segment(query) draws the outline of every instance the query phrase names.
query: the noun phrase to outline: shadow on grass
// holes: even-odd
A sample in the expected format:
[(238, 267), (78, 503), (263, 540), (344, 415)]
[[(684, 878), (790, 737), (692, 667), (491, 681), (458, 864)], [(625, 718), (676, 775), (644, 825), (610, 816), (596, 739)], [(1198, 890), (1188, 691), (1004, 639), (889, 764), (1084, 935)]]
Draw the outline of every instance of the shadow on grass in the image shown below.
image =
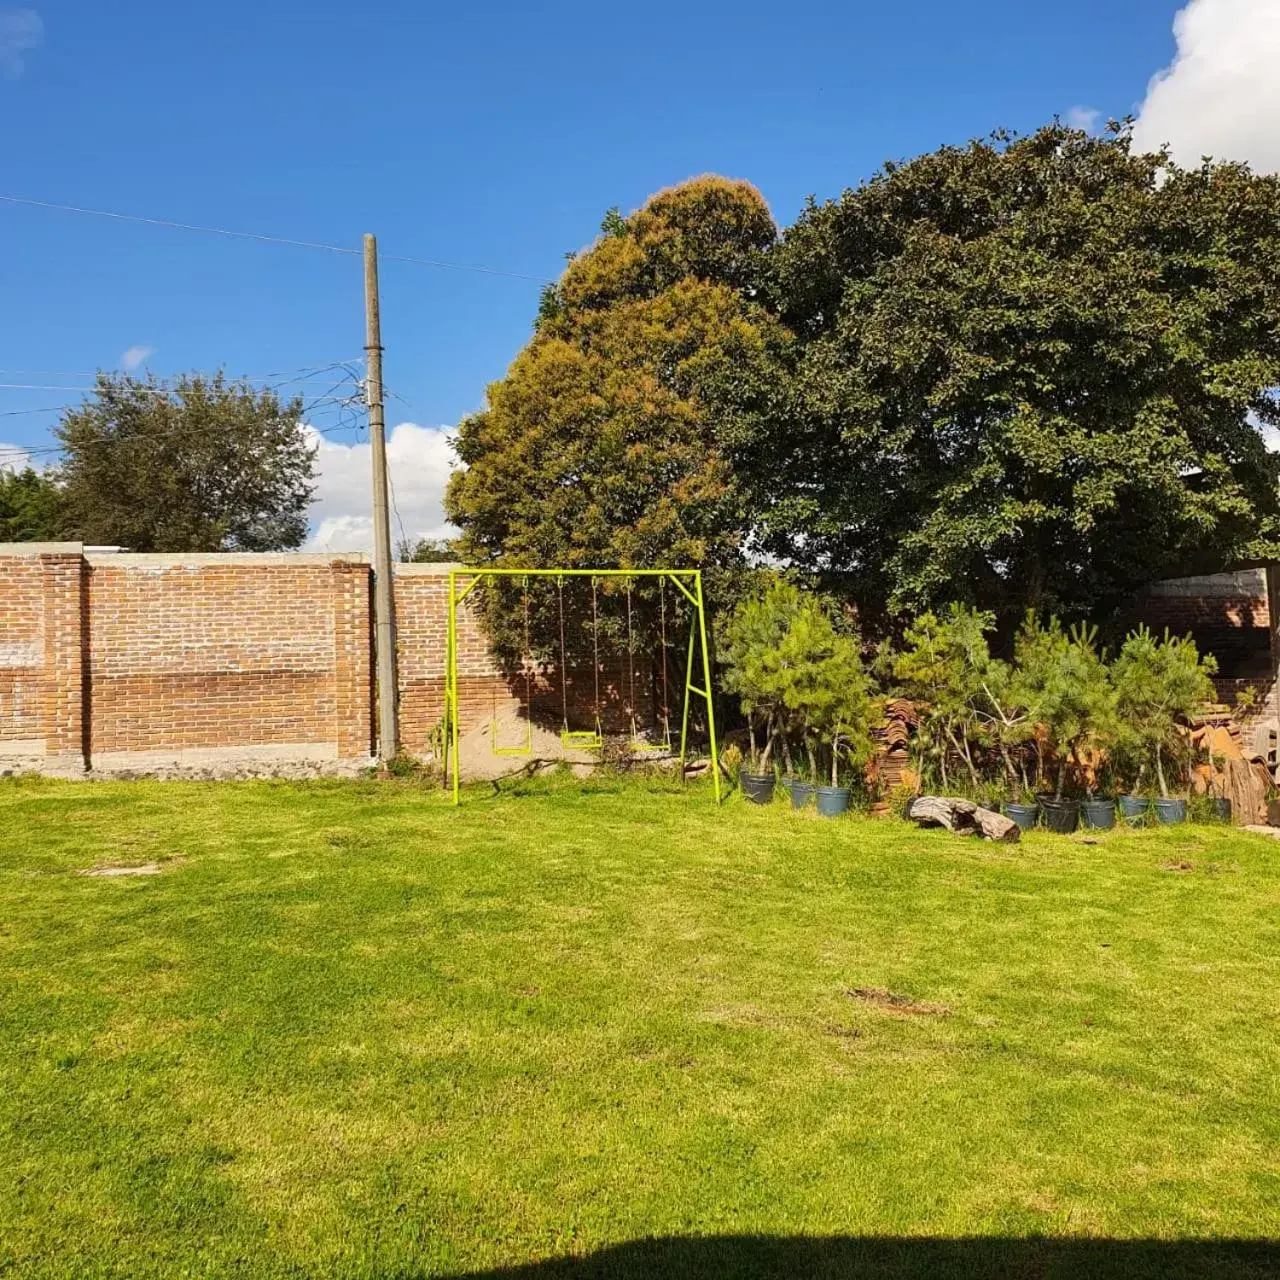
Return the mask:
[(552, 1260), (469, 1275), (471, 1280), (576, 1280), (587, 1277), (688, 1277), (694, 1280), (743, 1280), (821, 1277), (849, 1277), (954, 1280), (1089, 1280), (1104, 1277), (1108, 1280), (1178, 1280), (1193, 1277), (1229, 1277), (1240, 1280), (1280, 1276), (1280, 1241), (1209, 1240), (1167, 1241), (1052, 1238), (975, 1238), (729, 1237), (652, 1239), (613, 1246), (581, 1258)]

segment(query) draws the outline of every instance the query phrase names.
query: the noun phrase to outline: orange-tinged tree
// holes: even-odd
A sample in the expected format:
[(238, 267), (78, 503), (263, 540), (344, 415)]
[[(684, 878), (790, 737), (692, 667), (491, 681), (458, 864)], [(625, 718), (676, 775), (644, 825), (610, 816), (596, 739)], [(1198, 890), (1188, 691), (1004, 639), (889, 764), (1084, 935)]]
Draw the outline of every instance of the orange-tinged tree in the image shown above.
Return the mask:
[(546, 291), (534, 335), (502, 380), (490, 386), (485, 409), (461, 423), (456, 451), (467, 468), (454, 475), (445, 501), (448, 514), (461, 530), (459, 550), (470, 562), (545, 567), (643, 567), (666, 563), (732, 570), (744, 566), (757, 503), (749, 478), (787, 382), (780, 374), (790, 357), (790, 336), (754, 299), (764, 253), (776, 239), (776, 228), (761, 195), (746, 183), (705, 176), (660, 193), (629, 217), (607, 216), (600, 240), (570, 263), (559, 283)]

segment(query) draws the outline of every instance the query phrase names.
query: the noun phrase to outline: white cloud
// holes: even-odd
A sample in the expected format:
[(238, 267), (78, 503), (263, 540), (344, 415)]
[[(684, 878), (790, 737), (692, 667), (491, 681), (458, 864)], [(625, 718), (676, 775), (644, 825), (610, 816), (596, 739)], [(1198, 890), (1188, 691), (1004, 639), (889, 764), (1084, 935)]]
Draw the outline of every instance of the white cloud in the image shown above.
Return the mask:
[(1151, 81), (1133, 132), (1138, 147), (1152, 151), (1167, 142), (1180, 165), (1196, 165), (1205, 154), (1219, 159), (1248, 161), (1258, 171), (1280, 170), (1280, 73), (1280, 0), (1192, 0), (1177, 14), (1173, 26), (1178, 49), (1173, 63)]
[(23, 446), (4, 443), (0, 443), (0, 470), (19, 472), (30, 466), (37, 470), (42, 469), (37, 458), (33, 457)]
[(1099, 109), (1077, 105), (1070, 108), (1067, 112), (1064, 119), (1068, 127), (1093, 134), (1102, 122), (1102, 115)]
[[(443, 514), (443, 494), (449, 475), (457, 463), (450, 446), (453, 428), (428, 428), (405, 422), (393, 428), (387, 442), (388, 469), (393, 486), (392, 539), (440, 538), (455, 533)], [(371, 449), (368, 444), (347, 445), (330, 440), (307, 428), (310, 437), (318, 442), (316, 496), (310, 514), (315, 526), (306, 551), (370, 551), (372, 547)]]
[(25, 8), (0, 8), (0, 73), (11, 79), (21, 75), (25, 67), (24, 54), (38, 47), (43, 41), (43, 24), (38, 12)]
[(134, 372), (155, 353), (155, 348), (145, 345), (135, 345), (126, 350), (120, 357), (120, 364), (127, 372)]

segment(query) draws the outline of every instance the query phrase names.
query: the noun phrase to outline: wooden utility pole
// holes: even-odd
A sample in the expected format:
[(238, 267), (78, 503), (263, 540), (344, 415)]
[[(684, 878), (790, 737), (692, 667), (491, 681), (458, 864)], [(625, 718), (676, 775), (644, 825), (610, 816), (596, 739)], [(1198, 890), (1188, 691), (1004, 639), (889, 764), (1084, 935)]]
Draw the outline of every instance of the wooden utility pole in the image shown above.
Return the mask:
[(396, 756), (399, 746), (394, 609), (382, 373), (382, 354), (376, 237), (367, 233), (364, 238), (364, 260), (367, 372), (366, 391), (372, 459), (375, 591), (375, 640), (378, 718), (377, 755), (383, 763)]

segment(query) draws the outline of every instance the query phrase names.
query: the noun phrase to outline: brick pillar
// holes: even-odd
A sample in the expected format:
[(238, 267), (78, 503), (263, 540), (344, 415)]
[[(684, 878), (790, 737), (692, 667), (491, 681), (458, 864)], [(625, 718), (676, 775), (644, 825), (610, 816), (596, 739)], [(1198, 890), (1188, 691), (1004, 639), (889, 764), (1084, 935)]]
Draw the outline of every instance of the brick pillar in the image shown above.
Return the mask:
[(373, 637), (371, 607), (372, 575), (367, 564), (336, 562), (332, 565), (335, 651), (334, 677), (337, 722), (336, 733), (338, 756), (344, 758), (366, 758), (373, 753)]
[(90, 743), (89, 738), (88, 567), (80, 552), (42, 554), (44, 629), (44, 685), (43, 708), (46, 756), (60, 758), (62, 763), (90, 767)]

